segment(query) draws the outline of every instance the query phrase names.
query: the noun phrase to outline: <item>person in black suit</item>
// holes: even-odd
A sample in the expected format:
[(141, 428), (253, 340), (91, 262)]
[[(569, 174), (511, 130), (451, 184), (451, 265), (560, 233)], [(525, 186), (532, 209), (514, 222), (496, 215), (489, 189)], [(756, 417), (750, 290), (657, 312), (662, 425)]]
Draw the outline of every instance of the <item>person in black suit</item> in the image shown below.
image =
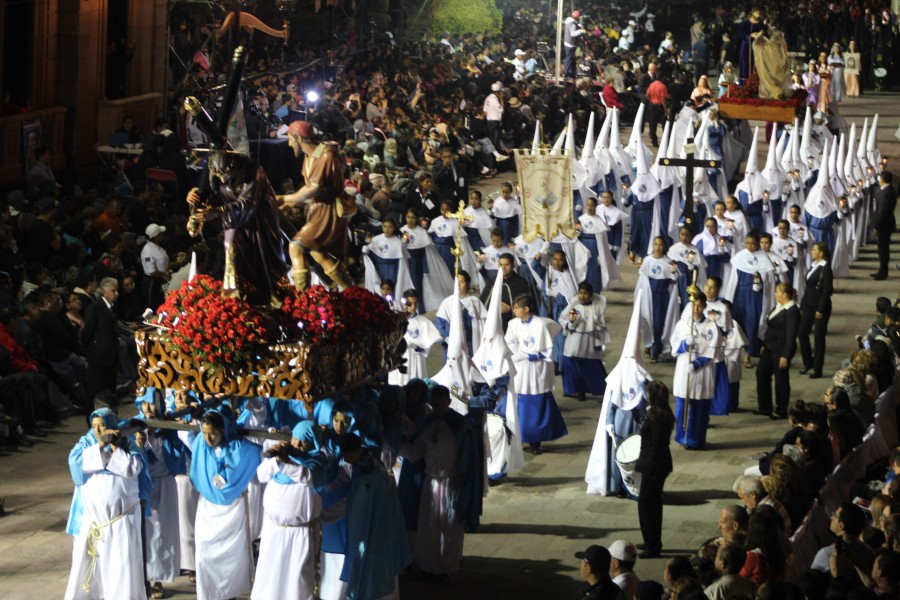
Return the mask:
[[(776, 308), (769, 314), (764, 346), (756, 374), (757, 381), (758, 409), (752, 412), (757, 415), (768, 415), (774, 419), (786, 419), (790, 393), (789, 366), (797, 347), (796, 339), (801, 319), (801, 312), (794, 302), (795, 292), (789, 283), (783, 282), (777, 285), (775, 291)], [(773, 375), (775, 380), (775, 411), (772, 413), (772, 381)]]
[(467, 201), (468, 195), (467, 171), (465, 163), (457, 160), (457, 157), (452, 148), (445, 146), (440, 150), (440, 160), (435, 163), (432, 170), (433, 178), (438, 196), (442, 200), (449, 200), (453, 202), (453, 209), (456, 210), (459, 201)]
[(880, 190), (875, 194), (876, 206), (871, 225), (877, 238), (877, 249), (879, 260), (879, 268), (877, 272), (870, 275), (876, 280), (883, 280), (887, 278), (890, 258), (890, 240), (896, 224), (894, 213), (897, 201), (897, 193), (892, 184), (892, 173), (884, 170), (879, 177)]
[[(524, 295), (531, 295), (531, 290), (526, 280), (515, 272), (515, 258), (510, 252), (505, 252), (498, 257), (499, 274), (503, 279), (501, 302), (501, 315), (503, 331), (506, 332), (509, 323), (513, 317), (512, 307), (515, 299)], [(482, 300), (485, 304), (489, 303), (493, 288), (486, 288), (482, 295)]]
[(635, 465), (635, 471), (641, 474), (638, 503), (639, 522), (644, 543), (640, 558), (654, 558), (660, 556), (662, 545), (663, 487), (668, 474), (673, 470), (672, 458), (669, 446), (675, 423), (675, 418), (669, 404), (669, 390), (663, 382), (652, 381), (647, 384), (648, 410), (640, 430), (641, 442), (640, 454)]
[[(813, 245), (811, 253), (812, 265), (807, 274), (806, 290), (801, 305), (801, 319), (798, 335), (803, 367), (799, 374), (806, 374), (812, 371), (809, 378), (821, 378), (825, 354), (825, 344), (828, 323), (832, 308), (831, 298), (833, 291), (833, 275), (830, 263), (830, 252), (826, 242), (818, 242)], [(810, 347), (809, 336), (812, 331), (814, 335), (814, 348)]]
[(102, 279), (99, 286), (100, 299), (87, 307), (82, 338), (88, 365), (88, 395), (93, 402), (99, 392), (108, 391), (115, 393), (118, 357), (117, 318), (113, 308), (119, 294), (118, 282), (115, 278), (110, 277)]
[[(406, 210), (415, 209), (419, 215), (424, 216), (429, 222), (433, 219), (440, 215), (440, 199), (434, 189), (436, 185), (431, 174), (423, 171), (417, 177), (417, 186), (409, 191), (407, 195), (403, 213), (398, 220), (402, 221)], [(392, 204), (391, 210), (395, 209)], [(427, 229), (427, 225), (423, 226)]]

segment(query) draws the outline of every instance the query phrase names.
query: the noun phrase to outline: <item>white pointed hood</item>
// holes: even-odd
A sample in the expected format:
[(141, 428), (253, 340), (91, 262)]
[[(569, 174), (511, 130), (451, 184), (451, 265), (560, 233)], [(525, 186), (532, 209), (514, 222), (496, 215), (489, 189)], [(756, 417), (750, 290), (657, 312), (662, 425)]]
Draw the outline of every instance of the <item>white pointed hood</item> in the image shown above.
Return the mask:
[[(472, 393), (472, 382), (484, 380), (468, 354), (465, 336), (459, 285), (460, 281), (456, 280), (450, 314), (450, 330), (448, 338), (447, 356), (444, 366), (432, 379), (452, 390), (456, 388), (467, 396)], [(465, 415), (468, 411), (467, 405), (451, 394), (451, 408)]]
[(197, 274), (197, 257), (196, 252), (192, 252), (190, 266), (188, 277), (188, 282), (192, 281)]
[(595, 123), (595, 114), (592, 110), (589, 117), (589, 120), (585, 136), (585, 143), (581, 151), (580, 162), (586, 167), (588, 160), (592, 157), (595, 143), (594, 135)]
[(666, 120), (657, 155), (650, 169), (651, 174), (659, 180), (660, 188), (663, 190), (673, 185), (674, 181), (671, 167), (665, 167), (660, 164), (662, 160), (667, 157), (671, 124), (668, 120)]
[(784, 137), (776, 142), (774, 138), (775, 134), (775, 130), (773, 127), (772, 139), (770, 139), (767, 157), (766, 166), (762, 174), (767, 181), (770, 200), (777, 200), (781, 198), (783, 186), (786, 180), (786, 176), (784, 172), (781, 168), (777, 159), (778, 147), (782, 145)]
[[(550, 155), (555, 156), (560, 155), (562, 149), (566, 141), (568, 129), (566, 126), (562, 131), (553, 145), (550, 152)], [(569, 118), (571, 119), (571, 114)]]
[(880, 151), (877, 146), (877, 129), (879, 117), (879, 114), (876, 113), (873, 118), (868, 134), (866, 149), (866, 156), (870, 165), (875, 169), (876, 174), (881, 172), (881, 163), (882, 157)]
[(859, 169), (862, 174), (860, 178), (863, 182), (864, 186), (870, 185), (874, 182), (874, 178), (870, 174), (869, 169), (874, 167), (869, 161), (867, 154), (867, 150), (869, 133), (869, 119), (866, 117), (857, 147), (857, 161), (859, 165)]
[(639, 387), (653, 379), (643, 362), (643, 348), (641, 338), (640, 310), (642, 290), (638, 289), (636, 293), (632, 315), (619, 361), (607, 377), (607, 387), (604, 396), (604, 403), (609, 402), (623, 410), (630, 410), (638, 406), (642, 399)]
[(566, 131), (566, 136), (564, 144), (565, 154), (573, 159), (577, 159), (575, 142), (574, 119), (572, 113), (569, 113)]
[(851, 123), (847, 149), (845, 155), (844, 170), (844, 176), (848, 186), (858, 186), (858, 180), (862, 178), (862, 172), (859, 167), (859, 164), (856, 158), (857, 138), (856, 123)]
[(631, 191), (639, 201), (646, 202), (651, 201), (657, 198), (660, 192), (660, 186), (659, 182), (651, 173), (647, 163), (643, 141), (638, 139), (638, 149), (636, 161), (636, 171), (635, 180), (631, 187)]
[[(676, 126), (672, 125), (670, 132), (670, 136), (667, 145), (666, 158), (677, 158), (678, 154), (678, 144), (679, 134)], [(685, 181), (686, 167), (669, 167), (668, 169), (672, 177), (673, 185), (678, 186), (683, 186)]]
[(511, 357), (511, 353), (505, 339), (502, 326), (501, 305), (503, 289), (503, 277), (499, 273), (495, 279), (489, 303), (487, 308), (486, 319), (483, 331), (481, 344), (473, 357), (473, 361), (483, 377), (489, 384), (493, 385), (497, 378), (507, 375), (512, 379), (516, 371)]
[(619, 121), (620, 110), (614, 108), (611, 123), (609, 146), (609, 150), (612, 162), (612, 167), (617, 179), (617, 184), (624, 182), (626, 178), (631, 178), (632, 174), (632, 165), (630, 156), (625, 151), (622, 147), (620, 138)]
[(812, 147), (812, 117), (811, 108), (807, 106), (804, 120), (800, 145), (800, 158), (812, 172), (816, 169), (815, 161), (818, 157)]
[(594, 147), (593, 153), (596, 160), (596, 166), (598, 178), (604, 178), (612, 169), (612, 159), (608, 148), (609, 144), (609, 136), (611, 128), (612, 116), (612, 111), (607, 111)]
[(830, 183), (837, 199), (847, 195), (848, 191), (843, 174), (844, 168), (844, 157), (846, 141), (845, 136), (841, 133), (837, 147), (832, 149), (829, 160)]
[(627, 144), (626, 149), (634, 158), (637, 146), (637, 141), (640, 136), (641, 129), (643, 121), (643, 117), (645, 109), (645, 104), (641, 103), (636, 112), (628, 144)]
[(817, 180), (806, 199), (804, 206), (804, 210), (812, 216), (818, 218), (825, 218), (835, 212), (836, 208), (835, 194), (830, 182), (829, 167), (828, 144), (826, 140), (824, 148)]
[(763, 194), (769, 187), (768, 182), (765, 178), (758, 170), (758, 138), (759, 128), (758, 126), (754, 128), (753, 138), (750, 149), (744, 179), (737, 185), (737, 191), (744, 191), (749, 197), (749, 203), (760, 202), (763, 198)]
[(542, 125), (540, 119), (537, 119), (535, 125), (535, 130), (532, 144), (531, 149), (531, 155), (534, 156), (540, 154), (541, 143)]

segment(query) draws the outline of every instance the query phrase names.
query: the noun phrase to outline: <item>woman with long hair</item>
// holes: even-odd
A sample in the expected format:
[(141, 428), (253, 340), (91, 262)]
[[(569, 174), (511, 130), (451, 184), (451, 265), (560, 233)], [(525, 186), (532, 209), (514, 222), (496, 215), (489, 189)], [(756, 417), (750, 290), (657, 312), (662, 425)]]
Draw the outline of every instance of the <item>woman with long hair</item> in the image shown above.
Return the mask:
[(638, 504), (639, 522), (644, 543), (640, 558), (654, 558), (659, 556), (662, 548), (661, 537), (662, 533), (663, 489), (666, 478), (673, 470), (671, 453), (669, 447), (676, 419), (669, 404), (669, 390), (663, 382), (651, 381), (646, 386), (648, 405), (647, 413), (640, 430), (641, 440), (641, 450), (634, 470), (641, 474)]
[(741, 576), (752, 580), (759, 585), (768, 582), (778, 581), (783, 578), (788, 554), (784, 537), (782, 518), (775, 509), (767, 505), (759, 505), (751, 512), (745, 541), (746, 557), (745, 563), (740, 572)]

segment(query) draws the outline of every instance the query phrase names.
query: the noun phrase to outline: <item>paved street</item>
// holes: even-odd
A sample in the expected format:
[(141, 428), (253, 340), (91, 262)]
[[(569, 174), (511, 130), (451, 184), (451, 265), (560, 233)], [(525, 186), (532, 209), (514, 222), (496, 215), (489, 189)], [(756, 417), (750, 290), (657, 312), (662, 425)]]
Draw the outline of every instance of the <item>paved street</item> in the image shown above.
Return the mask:
[[(479, 533), (467, 536), (462, 571), (447, 582), (436, 583), (401, 577), (403, 599), (449, 599), (576, 598), (581, 585), (575, 552), (593, 543), (607, 544), (621, 538), (640, 543), (636, 506), (632, 501), (586, 495), (583, 477), (600, 410), (597, 401), (579, 402), (556, 394), (570, 433), (566, 438), (546, 445), (546, 453), (537, 457), (527, 454), (524, 472), (490, 489)], [(73, 489), (66, 462), (69, 449), (85, 429), (83, 418), (72, 418), (33, 448), (0, 456), (0, 497), (5, 498), (7, 516), (0, 518), (0, 600), (62, 598), (65, 589), (71, 557), (72, 540), (63, 532)], [(719, 508), (737, 500), (730, 488), (736, 476), (752, 463), (751, 456), (772, 446), (786, 426), (749, 414), (755, 406), (755, 371), (745, 369), (741, 392), (741, 411), (728, 417), (713, 417), (708, 451), (690, 453), (672, 444), (675, 470), (666, 483), (664, 523), (664, 556), (693, 551), (714, 533)], [(854, 336), (865, 331), (873, 319), (875, 296), (897, 297), (900, 271), (892, 271), (887, 281), (874, 282), (868, 275), (877, 268), (874, 245), (865, 248), (849, 279), (837, 280), (825, 372), (832, 373), (855, 345)], [(862, 117), (880, 111), (879, 144), (883, 155), (892, 158), (891, 169), (900, 146), (893, 135), (900, 119), (900, 106), (896, 95), (872, 94), (844, 103), (844, 117), (862, 124)], [(617, 362), (631, 310), (637, 267), (625, 264), (622, 283), (605, 294), (609, 301), (607, 318), (613, 342), (606, 361), (609, 369)], [(829, 379), (810, 380), (797, 374), (795, 365), (792, 380), (794, 397), (818, 401)], [(663, 560), (638, 561), (636, 570), (642, 578), (661, 579)], [(673, 361), (649, 365), (653, 376), (671, 385)], [(192, 587), (183, 576), (172, 588), (174, 598), (193, 598)], [(502, 178), (479, 182), (478, 188), (491, 193)], [(440, 367), (438, 348), (431, 355), (434, 373)], [(894, 259), (900, 263), (900, 245), (895, 244)]]

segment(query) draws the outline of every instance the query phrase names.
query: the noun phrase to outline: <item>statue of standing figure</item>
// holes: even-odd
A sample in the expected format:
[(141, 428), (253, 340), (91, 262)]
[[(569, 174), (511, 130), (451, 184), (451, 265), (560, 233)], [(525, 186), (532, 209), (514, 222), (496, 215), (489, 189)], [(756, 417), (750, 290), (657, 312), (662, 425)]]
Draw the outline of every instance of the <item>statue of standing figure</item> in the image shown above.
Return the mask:
[(339, 288), (344, 289), (354, 285), (342, 261), (347, 257), (349, 220), (356, 208), (355, 201), (344, 192), (343, 173), (338, 144), (334, 142), (316, 143), (312, 125), (306, 121), (294, 121), (288, 129), (289, 142), (296, 155), (305, 154), (302, 170), (305, 185), (295, 193), (277, 198), (283, 209), (303, 204), (307, 204), (306, 223), (292, 239), (289, 250), (295, 287), (300, 292), (308, 287), (310, 276), (308, 259), (312, 258)]

